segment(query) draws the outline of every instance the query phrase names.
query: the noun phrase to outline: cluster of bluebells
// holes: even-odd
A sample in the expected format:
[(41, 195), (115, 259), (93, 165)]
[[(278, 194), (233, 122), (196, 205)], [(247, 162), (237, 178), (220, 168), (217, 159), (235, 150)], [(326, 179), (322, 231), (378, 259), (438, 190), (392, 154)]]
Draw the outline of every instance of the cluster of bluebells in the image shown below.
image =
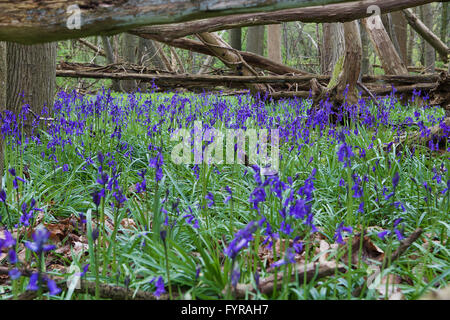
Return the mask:
[[(378, 138), (379, 129), (403, 127), (417, 125), (423, 138), (431, 135), (429, 125), (440, 125), (443, 135), (429, 141), (431, 150), (439, 149), (439, 141), (450, 138), (450, 130), (441, 117), (428, 117), (429, 126), (425, 124), (421, 113), (416, 112), (413, 119), (408, 117), (401, 123), (394, 123), (398, 116), (393, 112), (397, 101), (393, 95), (390, 99), (379, 99), (380, 108), (373, 109), (363, 98), (357, 106), (344, 104), (336, 109), (328, 100), (321, 101), (318, 110), (312, 110), (308, 101), (296, 99), (281, 101), (277, 106), (275, 115), (273, 104), (266, 103), (265, 98), (255, 99), (241, 95), (236, 97), (236, 105), (225, 99), (203, 95), (187, 98), (177, 94), (167, 97), (145, 100), (139, 95), (131, 94), (123, 101), (112, 97), (110, 92), (104, 90), (89, 98), (73, 93), (60, 92), (52, 110), (43, 109), (43, 114), (50, 114), (54, 119), (47, 128), (48, 138), (39, 135), (36, 130), (30, 137), (23, 137), (17, 121), (30, 116), (28, 106), (17, 116), (7, 110), (1, 114), (1, 133), (12, 149), (24, 150), (31, 144), (40, 146), (42, 159), (57, 167), (62, 166), (63, 174), (82, 163), (81, 170), (88, 171), (96, 166), (95, 157), (97, 153), (98, 175), (97, 181), (99, 188), (92, 193), (92, 201), (98, 208), (108, 190), (116, 201), (112, 206), (122, 204), (126, 198), (119, 184), (119, 159), (133, 159), (133, 141), (125, 141), (128, 129), (141, 126), (152, 143), (148, 147), (154, 157), (149, 160), (149, 167), (155, 168), (155, 183), (161, 182), (163, 178), (163, 132), (172, 133), (184, 127), (191, 128), (196, 120), (203, 120), (204, 129), (212, 128), (215, 123), (223, 123), (226, 128), (246, 129), (250, 122), (259, 128), (278, 128), (281, 140), (286, 141), (290, 149), (281, 156), (286, 158), (290, 155), (299, 157), (304, 150), (318, 142), (317, 135), (336, 147), (338, 160), (346, 168), (355, 167), (355, 163), (365, 158)], [(317, 231), (313, 213), (316, 167), (305, 180), (288, 177), (284, 181), (277, 175), (262, 178), (260, 167), (252, 166), (255, 187), (249, 191), (248, 200), (251, 208), (257, 211), (258, 217), (237, 233), (224, 252), (233, 260), (253, 239), (253, 234), (258, 227), (262, 228), (265, 239), (263, 243), (273, 245), (273, 241), (283, 236), (295, 239), (282, 260), (276, 262), (275, 267), (293, 262), (294, 254), (302, 252), (303, 244), (297, 234), (299, 221), (312, 232)], [(441, 167), (433, 168), (433, 178), (429, 181), (420, 181), (420, 186), (425, 202), (431, 203), (433, 191), (450, 194), (450, 180), (445, 184), (445, 164)], [(351, 190), (343, 178), (338, 183), (354, 198), (359, 200), (358, 212), (370, 211), (370, 202), (364, 203), (364, 186), (369, 177), (352, 172)], [(386, 186), (383, 190), (384, 199), (401, 210), (405, 210), (397, 195), (400, 177), (397, 171), (392, 180), (392, 191)], [(273, 196), (280, 204), (279, 214), (282, 219), (279, 225), (264, 217), (264, 203)], [(37, 209), (35, 199), (21, 204), (19, 225), (28, 226), (32, 221), (33, 214)], [(355, 145), (348, 137), (361, 135), (357, 125), (363, 126), (373, 133), (369, 147)], [(40, 253), (50, 250), (51, 246), (46, 244), (45, 234), (37, 234), (33, 242), (26, 243), (29, 249)], [(393, 235), (402, 238), (401, 219), (396, 219), (392, 229), (378, 234), (382, 238)], [(355, 129), (344, 127), (338, 130), (330, 118), (342, 120), (345, 115), (357, 124)], [(139, 180), (136, 184), (136, 193), (148, 191), (146, 176), (147, 169), (138, 171)], [(343, 243), (343, 234), (353, 232), (352, 228), (340, 223), (335, 231), (334, 240), (338, 243)], [(94, 149), (99, 137), (104, 137), (113, 149), (104, 155)], [(2, 247), (8, 249), (11, 264), (17, 260), (12, 250), (13, 237), (6, 236), (0, 243)], [(207, 206), (215, 209), (220, 207), (213, 190), (205, 195)], [(199, 221), (189, 207), (190, 212), (181, 217), (194, 228), (199, 228)], [(153, 280), (157, 296), (164, 292), (164, 280), (160, 277)], [(13, 185), (16, 190), (25, 180), (17, 175), (12, 167), (9, 172), (13, 178)], [(233, 201), (233, 191), (226, 185), (224, 204)], [(197, 163), (191, 167), (192, 177), (199, 178), (200, 167)], [(241, 274), (233, 270), (232, 282), (237, 283)], [(379, 158), (372, 169), (374, 174), (381, 169)], [(35, 288), (37, 276), (33, 274), (29, 287)], [(6, 193), (0, 191), (0, 201), (6, 203)], [(70, 163), (64, 158), (67, 153), (74, 155)], [(167, 209), (161, 208), (166, 217), (165, 224), (169, 223)], [(309, 166), (314, 162), (314, 156), (304, 161)], [(101, 119), (101, 125), (93, 124), (91, 119)], [(387, 146), (388, 152), (392, 151), (394, 144), (390, 142)], [(152, 145), (161, 138), (160, 147)], [(378, 186), (374, 184), (375, 189), (378, 203)], [(414, 92), (413, 99), (422, 93)], [(220, 170), (215, 170), (216, 175), (220, 176)], [(392, 164), (388, 158), (389, 170)]]
[(404, 229), (405, 228), (401, 225), (399, 224), (401, 223), (403, 219), (401, 218), (397, 218), (394, 222), (392, 230), (386, 230), (382, 231), (377, 234), (378, 237), (384, 240), (387, 236), (392, 236), (390, 235), (395, 234), (398, 240), (400, 240), (404, 239), (403, 233)]

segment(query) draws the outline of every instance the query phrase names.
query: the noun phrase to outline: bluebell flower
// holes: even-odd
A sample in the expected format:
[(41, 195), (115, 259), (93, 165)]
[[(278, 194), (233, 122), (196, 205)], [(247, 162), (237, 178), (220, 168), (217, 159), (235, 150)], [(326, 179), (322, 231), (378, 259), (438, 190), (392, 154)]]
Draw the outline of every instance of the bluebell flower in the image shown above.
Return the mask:
[(292, 233), (292, 229), (291, 225), (286, 222), (287, 221), (282, 221), (281, 225), (280, 230), (287, 235), (290, 235)]
[(343, 240), (342, 234), (344, 231), (350, 233), (354, 232), (353, 231), (352, 227), (348, 227), (344, 226), (344, 222), (341, 222), (335, 232), (333, 239), (335, 239), (337, 243), (341, 244), (345, 244), (345, 242)]
[(343, 162), (344, 164), (344, 168), (350, 166), (351, 162), (350, 163), (351, 157), (355, 156), (355, 155), (352, 150), (352, 147), (347, 145), (345, 142), (340, 146), (340, 147), (337, 154), (338, 154), (338, 161)]
[(272, 267), (278, 267), (291, 263), (295, 263), (295, 256), (292, 248), (288, 248), (284, 257), (284, 258), (272, 264)]
[(226, 192), (230, 195), (224, 200), (224, 202), (226, 205), (229, 201), (230, 200), (232, 199), (232, 192), (231, 188), (228, 187), (230, 186), (225, 186), (225, 188)]
[(33, 233), (32, 237), (34, 241), (32, 242), (27, 241), (25, 242), (25, 246), (32, 251), (37, 253), (38, 254), (49, 251), (55, 249), (55, 245), (48, 245), (44, 244), (48, 241), (50, 234), (50, 232), (44, 228), (39, 228)]
[(16, 268), (9, 270), (9, 275), (12, 280), (16, 280), (21, 277), (21, 272)]
[(83, 277), (85, 276), (89, 268), (90, 264), (85, 264), (82, 268), (82, 272), (78, 273), (78, 276)]
[(236, 257), (240, 250), (247, 247), (249, 242), (253, 240), (253, 233), (257, 230), (258, 224), (254, 221), (250, 221), (246, 227), (240, 230), (235, 234), (235, 238), (231, 241), (229, 245), (223, 252), (232, 259)]
[(210, 202), (208, 202), (208, 207), (211, 208), (214, 204), (215, 206), (214, 196), (211, 192), (207, 192), (209, 193), (205, 196), (205, 199), (210, 200)]
[(55, 281), (47, 277), (46, 279), (48, 290), (49, 288), (49, 294), (52, 295), (56, 295), (60, 293), (61, 291), (61, 289), (57, 287)]
[(32, 273), (32, 275), (30, 277), (29, 283), (26, 290), (35, 291), (39, 290), (38, 283), (37, 285), (39, 274), (37, 273)]
[(165, 290), (164, 283), (162, 276), (161, 276), (153, 278), (150, 282), (150, 284), (154, 283), (155, 287), (155, 291), (154, 291), (153, 295), (159, 298), (162, 294), (166, 292)]
[(256, 187), (250, 195), (249, 202), (253, 204), (253, 208), (256, 209), (258, 209), (258, 205), (260, 202), (264, 202), (266, 199), (266, 194), (265, 189), (261, 187)]

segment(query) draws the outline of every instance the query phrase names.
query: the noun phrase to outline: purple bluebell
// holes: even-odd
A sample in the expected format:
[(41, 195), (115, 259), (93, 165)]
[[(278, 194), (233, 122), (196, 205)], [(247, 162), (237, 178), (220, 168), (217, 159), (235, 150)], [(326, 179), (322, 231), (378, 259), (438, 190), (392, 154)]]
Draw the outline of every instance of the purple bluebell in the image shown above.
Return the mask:
[(235, 259), (240, 250), (247, 247), (249, 242), (253, 240), (253, 233), (258, 229), (258, 224), (254, 221), (250, 221), (245, 228), (241, 229), (236, 233), (234, 238), (223, 252), (232, 259)]
[(25, 246), (32, 251), (37, 253), (38, 254), (49, 251), (55, 249), (55, 245), (48, 245), (45, 243), (49, 240), (50, 234), (50, 232), (44, 228), (39, 228), (32, 234), (33, 242), (26, 241)]
[(337, 243), (341, 244), (345, 244), (345, 242), (343, 240), (342, 234), (344, 231), (350, 233), (354, 232), (353, 231), (352, 227), (346, 226), (344, 226), (344, 222), (341, 222), (335, 232), (333, 239), (335, 239)]

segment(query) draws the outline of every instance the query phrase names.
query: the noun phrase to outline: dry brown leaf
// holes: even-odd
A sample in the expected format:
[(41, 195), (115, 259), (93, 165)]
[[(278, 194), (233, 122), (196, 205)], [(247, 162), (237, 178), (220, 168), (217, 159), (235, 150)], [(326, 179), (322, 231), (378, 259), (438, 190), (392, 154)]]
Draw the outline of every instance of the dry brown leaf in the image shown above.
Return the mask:
[[(382, 261), (384, 257), (384, 252), (377, 246), (372, 242), (369, 236), (364, 236), (362, 241), (361, 260), (367, 264), (373, 264), (373, 261)], [(359, 234), (353, 238), (352, 247), (352, 265), (357, 265), (360, 254), (361, 238)], [(342, 257), (344, 263), (348, 263), (348, 255), (347, 253)]]

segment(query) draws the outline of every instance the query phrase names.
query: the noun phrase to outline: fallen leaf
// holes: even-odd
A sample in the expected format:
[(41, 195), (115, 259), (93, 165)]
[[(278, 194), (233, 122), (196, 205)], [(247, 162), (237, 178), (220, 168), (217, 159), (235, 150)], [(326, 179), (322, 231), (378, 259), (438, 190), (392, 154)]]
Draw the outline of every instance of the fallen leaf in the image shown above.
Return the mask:
[[(362, 236), (358, 235), (353, 238), (352, 247), (352, 256), (351, 260), (353, 265), (357, 265), (360, 256), (362, 261), (369, 265), (374, 263), (374, 261), (382, 261), (384, 257), (384, 252), (377, 246), (372, 242), (369, 236), (364, 236), (361, 245), (361, 237)], [(348, 253), (344, 253), (343, 258), (344, 263), (348, 263)], [(361, 248), (361, 254), (360, 251), (360, 246)]]

